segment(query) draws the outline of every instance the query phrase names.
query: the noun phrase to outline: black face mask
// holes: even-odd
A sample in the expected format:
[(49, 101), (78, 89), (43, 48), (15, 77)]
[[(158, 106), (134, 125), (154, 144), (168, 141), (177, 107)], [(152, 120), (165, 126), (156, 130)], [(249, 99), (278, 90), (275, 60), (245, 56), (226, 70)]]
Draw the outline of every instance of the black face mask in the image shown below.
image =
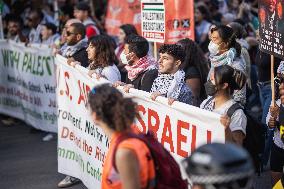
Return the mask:
[(209, 81), (208, 81), (204, 84), (206, 92), (207, 95), (210, 96), (214, 96), (216, 94), (217, 90), (216, 84), (215, 86), (211, 81), (210, 79)]

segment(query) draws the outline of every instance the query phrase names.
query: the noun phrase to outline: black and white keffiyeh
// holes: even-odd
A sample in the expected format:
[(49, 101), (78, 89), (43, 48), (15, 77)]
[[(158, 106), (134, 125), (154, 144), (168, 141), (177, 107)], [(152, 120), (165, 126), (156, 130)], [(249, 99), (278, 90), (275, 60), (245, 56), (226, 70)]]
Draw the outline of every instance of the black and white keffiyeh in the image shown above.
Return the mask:
[(184, 83), (185, 76), (185, 72), (181, 70), (179, 70), (174, 74), (159, 74), (157, 78), (154, 81), (150, 93), (158, 91), (159, 92), (164, 96), (169, 98), (170, 97), (176, 99), (178, 99), (180, 93)]

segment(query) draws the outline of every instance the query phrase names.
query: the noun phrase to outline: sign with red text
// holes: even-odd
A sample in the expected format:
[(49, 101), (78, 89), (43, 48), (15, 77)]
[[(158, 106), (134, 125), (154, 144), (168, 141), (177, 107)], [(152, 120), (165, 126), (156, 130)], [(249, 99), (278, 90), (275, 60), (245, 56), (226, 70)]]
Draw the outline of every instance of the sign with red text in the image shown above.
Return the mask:
[(164, 43), (165, 39), (165, 9), (164, 0), (141, 0), (141, 20), (142, 36), (146, 38), (148, 41), (153, 42), (157, 42)]
[(54, 58), (51, 49), (46, 46), (38, 46), (34, 45), (27, 47), (23, 44), (4, 40), (6, 41), (0, 41), (0, 77), (1, 75), (0, 84), (0, 113), (14, 117), (22, 120), (34, 127), (46, 131), (53, 132), (57, 132), (57, 117), (56, 112), (57, 108), (56, 99), (56, 83)]
[[(77, 65), (76, 69), (67, 65), (64, 58), (57, 56), (55, 61), (59, 64), (58, 87), (58, 151), (58, 169), (60, 173), (80, 178), (89, 189), (101, 188), (100, 182), (103, 170), (103, 166), (110, 140), (100, 128), (94, 124), (90, 116), (91, 114), (88, 110), (88, 104), (87, 100), (88, 92), (96, 85), (107, 82), (104, 78), (99, 80), (91, 79), (87, 74), (88, 70)], [(224, 127), (220, 124), (220, 115), (178, 102), (174, 102), (172, 106), (167, 105), (167, 99), (159, 96), (156, 101), (151, 101), (149, 93), (142, 91), (131, 89), (129, 94), (123, 93), (127, 97), (131, 97), (138, 105), (139, 117), (138, 115), (135, 124), (140, 131), (146, 133), (149, 129), (153, 132), (166, 149), (168, 149), (180, 165), (183, 158), (187, 157), (199, 146), (207, 143), (216, 142), (224, 143), (225, 139)]]

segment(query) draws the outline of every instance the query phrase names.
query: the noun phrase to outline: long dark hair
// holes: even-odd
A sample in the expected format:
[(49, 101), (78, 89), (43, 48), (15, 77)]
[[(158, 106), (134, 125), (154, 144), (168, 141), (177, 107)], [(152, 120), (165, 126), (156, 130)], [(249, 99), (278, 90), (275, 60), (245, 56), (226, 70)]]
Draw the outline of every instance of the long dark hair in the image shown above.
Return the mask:
[(125, 131), (129, 130), (137, 114), (136, 103), (133, 102), (131, 98), (124, 98), (121, 92), (116, 89), (108, 84), (104, 84), (99, 86), (94, 87), (89, 94), (88, 101), (92, 112), (95, 112), (97, 117), (105, 123), (106, 123), (108, 127), (116, 131)]
[(187, 38), (180, 40), (176, 43), (184, 48), (186, 54), (185, 59), (182, 65), (182, 69), (185, 70), (186, 70), (190, 67), (195, 67), (198, 71), (200, 75), (200, 79), (203, 85), (207, 80), (207, 77), (209, 70), (208, 62), (204, 55), (204, 54), (200, 47), (192, 40), (188, 38)]
[(138, 33), (134, 25), (130, 24), (124, 24), (119, 27), (125, 34), (125, 38), (130, 35), (138, 35)]
[(224, 42), (228, 44), (228, 48), (235, 48), (237, 52), (237, 56), (238, 58), (241, 54), (241, 48), (240, 44), (236, 41), (237, 37), (233, 29), (225, 25), (220, 25), (211, 29), (211, 33), (214, 33), (212, 32), (217, 31), (219, 35), (222, 40), (222, 42)]
[(228, 65), (221, 65), (223, 66), (215, 67), (214, 70), (214, 74), (215, 82), (216, 86), (219, 86), (225, 83), (228, 83), (228, 92), (231, 96), (233, 94), (234, 90), (239, 90), (243, 88), (243, 87), (246, 83), (246, 77), (244, 73), (240, 71), (235, 69)]
[(90, 44), (95, 47), (95, 60), (91, 62), (90, 63), (90, 69), (93, 70), (99, 68), (103, 68), (109, 66), (111, 66), (118, 63), (118, 60), (115, 54), (113, 43), (111, 41), (108, 36), (102, 35), (98, 35), (93, 37), (89, 40), (89, 44)]

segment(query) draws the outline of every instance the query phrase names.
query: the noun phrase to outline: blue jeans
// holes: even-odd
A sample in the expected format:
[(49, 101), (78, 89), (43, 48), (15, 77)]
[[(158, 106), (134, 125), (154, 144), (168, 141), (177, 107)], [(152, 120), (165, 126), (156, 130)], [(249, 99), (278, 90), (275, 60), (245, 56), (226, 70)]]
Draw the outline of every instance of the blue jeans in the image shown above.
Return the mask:
[(262, 114), (262, 119), (261, 121), (263, 125), (267, 131), (266, 137), (265, 146), (263, 157), (263, 163), (266, 164), (267, 164), (270, 154), (270, 152), (273, 140), (272, 141), (274, 132), (268, 129), (266, 128), (268, 128), (266, 124), (266, 117), (269, 111), (270, 106), (271, 104), (272, 96), (271, 91), (271, 87), (270, 82), (266, 83), (263, 83), (259, 82), (258, 85), (259, 89), (260, 99), (262, 106), (263, 111)]

